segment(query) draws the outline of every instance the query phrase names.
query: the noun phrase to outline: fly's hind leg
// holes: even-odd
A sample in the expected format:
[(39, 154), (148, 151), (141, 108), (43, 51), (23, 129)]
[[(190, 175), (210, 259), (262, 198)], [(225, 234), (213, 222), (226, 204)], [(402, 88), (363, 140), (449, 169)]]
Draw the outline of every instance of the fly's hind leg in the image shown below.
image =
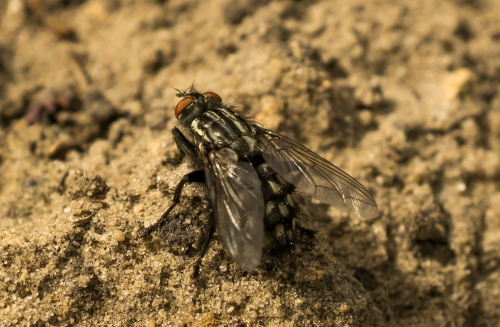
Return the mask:
[(211, 214), (210, 217), (209, 224), (208, 229), (209, 227), (209, 232), (204, 241), (202, 245), (202, 247), (199, 253), (198, 252), (198, 257), (194, 265), (194, 269), (192, 275), (193, 278), (196, 278), (198, 275), (200, 267), (203, 257), (204, 257), (214, 233), (215, 225), (213, 214)]

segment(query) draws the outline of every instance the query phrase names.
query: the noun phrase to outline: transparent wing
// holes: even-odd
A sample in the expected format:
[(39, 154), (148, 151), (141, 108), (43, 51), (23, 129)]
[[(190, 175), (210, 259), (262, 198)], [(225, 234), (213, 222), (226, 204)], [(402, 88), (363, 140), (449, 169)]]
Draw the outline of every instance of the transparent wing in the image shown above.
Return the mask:
[(218, 228), (222, 241), (228, 251), (239, 265), (246, 270), (253, 270), (261, 261), (264, 232), (264, 201), (259, 178), (252, 165), (243, 161), (238, 161), (238, 156), (232, 149), (224, 148), (217, 151), (211, 151), (208, 155), (208, 161), (205, 161), (205, 171), (211, 199), (214, 206)]
[(378, 209), (375, 200), (366, 188), (360, 183), (337, 167), (300, 144), (280, 134), (262, 128), (257, 126), (259, 146), (263, 153), (263, 157), (272, 169), (284, 178), (288, 182), (296, 186), (298, 190), (316, 198), (322, 202), (333, 206), (340, 210), (350, 212), (364, 218), (373, 218), (378, 216)]

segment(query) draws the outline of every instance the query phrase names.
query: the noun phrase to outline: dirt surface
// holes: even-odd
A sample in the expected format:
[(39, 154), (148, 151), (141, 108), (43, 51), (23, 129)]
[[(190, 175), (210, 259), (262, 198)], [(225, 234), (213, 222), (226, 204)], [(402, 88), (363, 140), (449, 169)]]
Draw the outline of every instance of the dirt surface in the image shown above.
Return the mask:
[[(499, 0), (399, 1), (239, 1), (7, 0), (0, 4), (0, 326), (485, 326), (500, 326), (500, 18)], [(169, 130), (176, 125), (173, 109), (178, 100), (172, 87), (186, 89), (194, 82), (199, 91), (216, 91), (227, 102), (244, 106), (262, 124), (297, 140), (339, 166), (368, 187), (378, 202), (381, 216), (371, 221), (360, 220), (305, 197), (301, 202), (305, 223), (317, 231), (314, 245), (294, 252), (266, 253), (260, 266), (253, 273), (242, 272), (226, 253), (215, 235), (196, 280), (190, 277), (200, 244), (205, 236), (210, 206), (204, 188), (189, 185), (169, 223), (149, 241), (138, 238), (143, 229), (156, 221), (169, 204), (176, 184), (191, 168), (189, 162), (175, 163), (176, 149)]]

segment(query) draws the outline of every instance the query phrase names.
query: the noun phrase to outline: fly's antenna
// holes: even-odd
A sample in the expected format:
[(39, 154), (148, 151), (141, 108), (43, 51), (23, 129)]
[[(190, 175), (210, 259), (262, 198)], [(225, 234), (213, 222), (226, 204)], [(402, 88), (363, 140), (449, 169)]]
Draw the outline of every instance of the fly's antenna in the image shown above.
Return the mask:
[(173, 88), (176, 92), (177, 90), (176, 96), (179, 97), (184, 97), (186, 93), (186, 91), (182, 91), (172, 86), (169, 87)]
[(195, 78), (194, 78), (192, 83), (190, 89), (189, 93), (197, 93), (197, 92), (194, 86), (195, 85), (196, 75)]

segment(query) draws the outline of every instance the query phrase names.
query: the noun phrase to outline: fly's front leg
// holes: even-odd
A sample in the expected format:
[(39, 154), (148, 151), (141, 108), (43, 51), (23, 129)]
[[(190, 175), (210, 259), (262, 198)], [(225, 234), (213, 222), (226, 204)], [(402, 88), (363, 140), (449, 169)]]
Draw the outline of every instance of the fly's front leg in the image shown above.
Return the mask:
[[(174, 208), (180, 201), (181, 194), (184, 187), (187, 183), (197, 182), (198, 183), (205, 183), (205, 175), (203, 170), (196, 170), (185, 175), (177, 185), (174, 194), (173, 200), (171, 204), (156, 223), (146, 229), (140, 236), (144, 238), (148, 238), (152, 232), (160, 228), (167, 220), (169, 215)], [(172, 134), (181, 155), (181, 160), (186, 155), (196, 162), (201, 163), (195, 145), (187, 139), (184, 135), (178, 128), (174, 127), (172, 130)], [(192, 276), (195, 277), (198, 275), (200, 265), (212, 238), (215, 227), (215, 223), (212, 215), (210, 215), (209, 226), (209, 231), (203, 243), (196, 262)]]
[(195, 145), (188, 140), (180, 130), (176, 127), (174, 127), (171, 131), (177, 146), (178, 147), (180, 151), (182, 156), (187, 155), (191, 158), (194, 159), (197, 157)]
[(155, 230), (160, 228), (167, 220), (169, 214), (180, 201), (180, 197), (185, 184), (194, 182), (201, 183), (205, 183), (205, 175), (203, 170), (197, 170), (184, 175), (180, 182), (177, 185), (174, 194), (173, 200), (171, 204), (156, 223), (146, 229), (141, 235), (141, 237), (145, 238), (149, 237), (151, 233)]
[[(194, 182), (203, 183), (205, 182), (205, 176), (203, 170), (197, 170), (184, 175), (183, 177), (176, 187), (173, 200), (171, 204), (156, 223), (146, 229), (141, 235), (141, 237), (146, 238), (150, 236), (153, 231), (160, 228), (167, 220), (169, 214), (180, 201), (182, 190), (185, 184)], [(187, 155), (195, 159), (196, 153), (196, 149), (195, 145), (188, 140), (182, 133), (178, 128), (174, 127), (172, 134), (177, 145), (180, 151), (182, 158)]]
[(162, 161), (162, 164), (170, 164), (177, 165), (181, 163), (186, 155), (187, 155), (192, 159), (196, 160), (196, 156), (195, 147), (183, 134), (179, 129), (175, 127), (171, 132), (175, 142), (177, 146), (178, 151), (174, 157), (169, 157)]

